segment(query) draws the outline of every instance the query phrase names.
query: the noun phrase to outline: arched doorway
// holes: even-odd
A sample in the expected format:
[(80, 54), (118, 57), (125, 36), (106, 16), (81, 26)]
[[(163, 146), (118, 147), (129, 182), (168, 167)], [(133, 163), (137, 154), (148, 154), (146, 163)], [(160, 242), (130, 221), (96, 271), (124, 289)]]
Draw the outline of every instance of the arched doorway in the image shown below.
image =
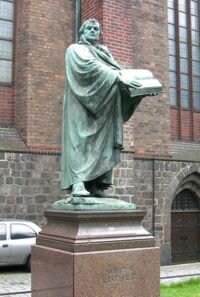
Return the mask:
[(200, 261), (200, 207), (198, 199), (191, 190), (185, 189), (180, 192), (175, 198), (172, 204), (171, 219), (171, 240), (172, 262), (173, 264), (178, 263), (184, 263), (196, 261)]

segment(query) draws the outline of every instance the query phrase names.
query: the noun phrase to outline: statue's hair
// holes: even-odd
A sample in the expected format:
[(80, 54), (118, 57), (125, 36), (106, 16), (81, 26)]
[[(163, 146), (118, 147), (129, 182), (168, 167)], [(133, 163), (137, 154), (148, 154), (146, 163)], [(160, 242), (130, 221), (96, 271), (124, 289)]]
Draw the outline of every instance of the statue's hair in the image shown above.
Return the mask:
[(100, 38), (103, 34), (103, 33), (101, 25), (95, 18), (89, 18), (91, 19), (86, 19), (88, 20), (84, 21), (79, 30), (80, 35), (83, 34), (84, 30), (86, 25), (91, 22), (92, 23), (97, 23), (99, 25), (100, 31)]

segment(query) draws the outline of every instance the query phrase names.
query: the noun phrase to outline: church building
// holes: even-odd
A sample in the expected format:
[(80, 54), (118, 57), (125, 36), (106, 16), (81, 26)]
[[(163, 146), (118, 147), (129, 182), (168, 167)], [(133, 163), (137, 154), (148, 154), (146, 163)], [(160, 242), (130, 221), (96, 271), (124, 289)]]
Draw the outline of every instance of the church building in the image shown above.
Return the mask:
[(35, 221), (41, 226), (45, 225), (44, 210), (50, 208), (52, 203), (65, 195), (60, 186), (60, 164), (63, 99), (65, 84), (65, 50), (71, 44), (77, 42), (80, 23), (89, 18), (95, 18), (101, 23), (103, 31), (101, 43), (107, 46), (122, 68), (149, 69), (163, 85), (163, 93), (154, 97), (145, 97), (130, 120), (124, 126), (124, 149), (121, 154), (121, 162), (114, 171), (114, 185), (111, 192), (124, 201), (136, 203), (137, 209), (146, 211), (144, 227), (155, 236), (157, 245), (161, 250), (161, 264), (183, 263), (200, 261), (200, 0), (76, 0), (0, 0), (0, 218), (17, 218)]

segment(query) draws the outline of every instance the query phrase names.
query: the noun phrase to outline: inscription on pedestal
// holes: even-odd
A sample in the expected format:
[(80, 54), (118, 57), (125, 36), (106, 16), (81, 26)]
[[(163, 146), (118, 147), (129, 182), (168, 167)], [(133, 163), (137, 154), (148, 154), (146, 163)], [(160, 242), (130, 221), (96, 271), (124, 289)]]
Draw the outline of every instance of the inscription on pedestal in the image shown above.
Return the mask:
[[(32, 252), (32, 283), (33, 297), (47, 297), (47, 291), (43, 289), (48, 289), (48, 297), (145, 297), (160, 297), (160, 261), (159, 248), (154, 247), (155, 242), (151, 235), (144, 230), (143, 227), (139, 227), (139, 222), (144, 218), (143, 213), (139, 211), (115, 212), (85, 212), (61, 211), (57, 212), (48, 210), (47, 224), (40, 233), (34, 246)], [(108, 232), (108, 228), (113, 229), (113, 232)]]
[(103, 283), (108, 284), (110, 284), (120, 282), (129, 281), (133, 280), (136, 275), (136, 273), (134, 269), (133, 265), (128, 265), (130, 266), (115, 266), (107, 269), (103, 276)]

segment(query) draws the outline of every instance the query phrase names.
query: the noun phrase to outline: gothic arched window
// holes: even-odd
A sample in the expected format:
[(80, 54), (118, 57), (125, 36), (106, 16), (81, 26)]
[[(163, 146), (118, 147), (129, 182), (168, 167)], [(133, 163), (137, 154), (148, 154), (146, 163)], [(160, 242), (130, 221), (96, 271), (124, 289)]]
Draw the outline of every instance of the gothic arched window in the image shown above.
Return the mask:
[(186, 189), (182, 191), (177, 195), (172, 204), (172, 211), (175, 210), (183, 210), (181, 211), (188, 210), (197, 210), (199, 208), (197, 199), (194, 196), (191, 191)]

